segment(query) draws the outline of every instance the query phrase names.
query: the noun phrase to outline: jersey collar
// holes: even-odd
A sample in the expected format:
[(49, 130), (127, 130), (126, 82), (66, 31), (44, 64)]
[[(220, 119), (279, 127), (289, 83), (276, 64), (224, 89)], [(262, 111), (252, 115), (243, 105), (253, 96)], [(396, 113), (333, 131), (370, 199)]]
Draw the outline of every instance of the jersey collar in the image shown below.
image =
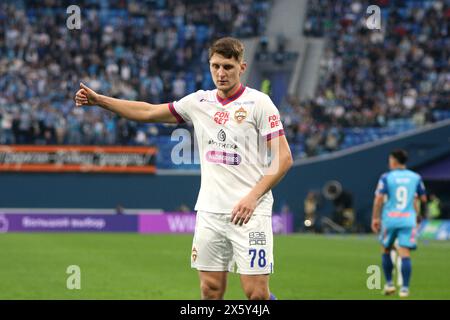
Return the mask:
[(234, 101), (240, 97), (245, 90), (246, 87), (241, 84), (239, 88), (236, 93), (229, 97), (224, 99), (219, 96), (217, 92), (216, 93), (217, 100), (224, 106), (229, 103)]

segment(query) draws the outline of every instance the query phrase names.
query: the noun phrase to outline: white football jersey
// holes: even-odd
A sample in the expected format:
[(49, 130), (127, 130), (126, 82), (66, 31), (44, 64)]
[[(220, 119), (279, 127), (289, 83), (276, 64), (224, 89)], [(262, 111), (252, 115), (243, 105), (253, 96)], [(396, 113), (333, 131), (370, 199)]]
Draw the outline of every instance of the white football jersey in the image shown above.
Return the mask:
[[(266, 141), (284, 134), (279, 112), (268, 95), (256, 90), (241, 85), (240, 89), (232, 96), (226, 99), (220, 98), (217, 93), (217, 89), (208, 91), (200, 90), (185, 97), (178, 101), (169, 104), (169, 109), (179, 122), (192, 122), (198, 143), (201, 171), (201, 186), (195, 209), (203, 211), (218, 213), (230, 213), (238, 202), (249, 193), (264, 175), (268, 166)], [(253, 214), (272, 215), (273, 196), (271, 190), (261, 197)]]

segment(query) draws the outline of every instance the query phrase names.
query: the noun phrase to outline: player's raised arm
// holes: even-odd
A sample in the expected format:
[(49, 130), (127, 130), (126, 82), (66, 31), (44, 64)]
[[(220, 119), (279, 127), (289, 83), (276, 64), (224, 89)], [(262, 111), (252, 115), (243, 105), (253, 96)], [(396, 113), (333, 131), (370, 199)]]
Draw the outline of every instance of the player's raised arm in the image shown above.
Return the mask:
[(170, 110), (167, 103), (163, 104), (153, 105), (145, 102), (137, 101), (131, 101), (114, 98), (98, 94), (93, 90), (82, 83), (80, 83), (80, 89), (76, 94), (75, 98), (76, 106), (92, 106), (97, 105), (105, 109), (113, 112), (121, 116), (130, 120), (142, 122), (154, 122), (173, 123), (177, 123), (177, 120)]

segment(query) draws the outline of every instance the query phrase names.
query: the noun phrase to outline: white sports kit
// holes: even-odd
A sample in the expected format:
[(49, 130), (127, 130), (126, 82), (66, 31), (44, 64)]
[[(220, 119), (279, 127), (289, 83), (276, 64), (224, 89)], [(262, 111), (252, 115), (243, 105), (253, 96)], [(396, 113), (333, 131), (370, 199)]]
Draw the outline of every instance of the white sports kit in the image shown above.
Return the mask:
[(230, 221), (233, 208), (244, 196), (248, 194), (264, 175), (267, 168), (267, 150), (265, 142), (284, 134), (279, 112), (271, 100), (266, 94), (241, 85), (238, 91), (232, 96), (226, 99), (219, 98), (216, 90), (205, 91), (200, 90), (185, 97), (178, 101), (169, 104), (169, 108), (179, 123), (192, 122), (198, 143), (201, 168), (201, 187), (195, 208), (197, 217), (192, 249), (191, 266), (201, 271), (233, 271), (236, 262), (238, 274), (267, 274), (273, 272), (273, 259), (272, 212), (273, 198), (271, 190), (260, 198), (254, 213), (247, 224), (236, 225)]

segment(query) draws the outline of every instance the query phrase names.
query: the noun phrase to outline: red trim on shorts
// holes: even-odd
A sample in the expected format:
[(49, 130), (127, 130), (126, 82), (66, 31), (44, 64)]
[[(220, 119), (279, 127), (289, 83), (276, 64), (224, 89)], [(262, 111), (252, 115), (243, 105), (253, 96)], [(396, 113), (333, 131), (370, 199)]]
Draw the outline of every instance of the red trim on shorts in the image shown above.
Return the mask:
[(411, 244), (412, 243), (416, 243), (416, 242), (415, 238), (417, 229), (415, 228), (413, 228), (410, 239)]

